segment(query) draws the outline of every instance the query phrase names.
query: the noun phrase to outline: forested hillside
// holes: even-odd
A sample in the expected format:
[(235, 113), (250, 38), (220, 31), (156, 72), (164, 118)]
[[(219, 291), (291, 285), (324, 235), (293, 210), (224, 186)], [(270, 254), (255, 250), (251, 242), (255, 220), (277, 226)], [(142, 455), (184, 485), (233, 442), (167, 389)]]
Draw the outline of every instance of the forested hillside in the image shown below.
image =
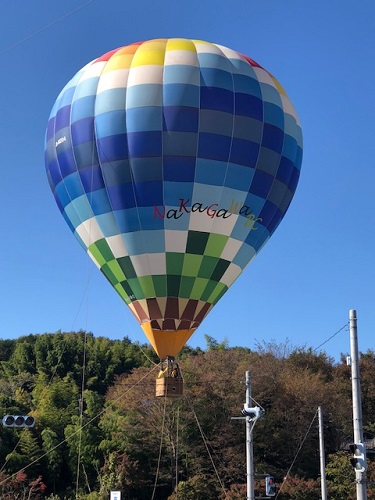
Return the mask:
[[(337, 500), (355, 499), (354, 473), (343, 444), (353, 441), (350, 369), (343, 358), (338, 364), (324, 353), (284, 345), (260, 345), (256, 351), (243, 348), (231, 348), (207, 336), (207, 350), (184, 348), (179, 359), (185, 386), (184, 397), (177, 399), (155, 398), (155, 379), (159, 370), (158, 361), (150, 348), (132, 343), (128, 338), (118, 341), (94, 337), (91, 333), (81, 332), (30, 335), (14, 340), (0, 340), (0, 415), (32, 414), (37, 424), (31, 429), (0, 428), (0, 498), (4, 500), (46, 498), (56, 500), (80, 499), (91, 500), (108, 499), (110, 490), (121, 490), (123, 499), (141, 500), (158, 499), (180, 500), (243, 499), (246, 495), (245, 425), (244, 420), (232, 420), (231, 416), (239, 416), (245, 400), (245, 371), (250, 371), (252, 379), (252, 396), (266, 411), (254, 428), (254, 456), (258, 495), (264, 495), (264, 474), (273, 474), (278, 486), (280, 499), (320, 499), (318, 427), (317, 409), (320, 405), (323, 411), (329, 498)], [(360, 363), (365, 437), (371, 440), (375, 435), (375, 354), (371, 351), (361, 355)], [(369, 462), (368, 480), (375, 481), (375, 467)], [(368, 487), (368, 498), (375, 498), (375, 491)]]

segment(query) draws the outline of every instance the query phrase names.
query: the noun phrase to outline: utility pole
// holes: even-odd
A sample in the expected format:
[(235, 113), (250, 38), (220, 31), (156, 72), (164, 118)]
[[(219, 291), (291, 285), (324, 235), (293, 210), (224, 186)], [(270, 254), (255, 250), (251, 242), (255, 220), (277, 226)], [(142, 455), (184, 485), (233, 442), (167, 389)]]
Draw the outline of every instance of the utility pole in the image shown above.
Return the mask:
[(246, 452), (247, 486), (247, 493), (246, 500), (255, 500), (254, 485), (254, 476), (253, 453), (253, 429), (256, 422), (260, 417), (264, 415), (264, 409), (257, 406), (251, 408), (251, 379), (250, 372), (246, 370), (245, 384), (246, 382), (246, 402), (241, 412), (243, 416), (241, 417), (232, 417), (233, 420), (246, 420)]
[(324, 441), (323, 422), (323, 418), (322, 409), (320, 405), (318, 408), (319, 432), (319, 440), (320, 460), (320, 464), (321, 486), (321, 500), (327, 500), (327, 489), (325, 469), (325, 450)]
[[(253, 453), (253, 443), (252, 432), (253, 424), (251, 416), (246, 416), (246, 452), (247, 474), (247, 500), (255, 500), (254, 487), (254, 476)], [(251, 379), (250, 372), (246, 370), (246, 406), (251, 408)]]
[(351, 365), (352, 391), (353, 417), (353, 430), (355, 447), (358, 443), (363, 451), (364, 467), (359, 469), (355, 468), (357, 500), (366, 500), (367, 496), (366, 473), (366, 456), (365, 448), (363, 444), (363, 433), (362, 410), (360, 384), (359, 357), (358, 350), (357, 323), (356, 310), (350, 310), (349, 316), (350, 322), (350, 343)]

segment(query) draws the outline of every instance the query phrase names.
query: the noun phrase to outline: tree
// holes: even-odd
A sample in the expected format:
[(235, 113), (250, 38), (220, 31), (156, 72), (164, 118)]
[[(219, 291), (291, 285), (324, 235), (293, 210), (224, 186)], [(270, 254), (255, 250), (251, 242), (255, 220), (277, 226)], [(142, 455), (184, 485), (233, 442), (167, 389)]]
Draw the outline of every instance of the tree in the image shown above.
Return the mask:
[(2, 500), (41, 500), (46, 490), (46, 486), (43, 482), (41, 476), (32, 481), (29, 481), (26, 473), (23, 470), (12, 476), (8, 476), (3, 472), (0, 471), (0, 496)]
[(57, 434), (51, 428), (46, 428), (42, 430), (41, 434), (43, 451), (45, 455), (45, 459), (43, 460), (47, 463), (48, 477), (48, 482), (51, 486), (53, 491), (59, 488), (63, 474), (62, 475), (63, 459), (63, 448), (60, 444), (60, 441)]
[[(346, 451), (338, 451), (328, 457), (326, 469), (328, 492), (328, 496), (337, 500), (356, 500), (355, 473), (350, 463), (351, 454)], [(369, 460), (367, 462), (368, 469), (366, 474), (368, 483), (372, 483), (375, 481), (375, 463)], [(369, 484), (367, 488), (367, 499), (375, 499), (375, 491), (372, 485)]]
[(208, 351), (213, 350), (226, 350), (228, 347), (228, 340), (226, 339), (220, 343), (215, 339), (209, 335), (205, 334), (204, 337), (206, 342), (207, 348)]
[[(361, 394), (362, 404), (362, 413), (363, 421), (367, 423), (367, 425), (371, 430), (371, 425), (375, 426), (375, 382), (374, 378), (375, 368), (375, 352), (370, 350), (365, 353), (366, 354), (361, 354), (360, 359)], [(367, 437), (372, 438), (375, 433), (370, 431), (366, 436)]]
[[(332, 498), (351, 500), (353, 476), (348, 453), (338, 452), (341, 442), (352, 438), (351, 392), (350, 369), (343, 358), (337, 365), (323, 352), (317, 353), (309, 348), (296, 348), (287, 343), (262, 343), (255, 352), (245, 348), (229, 348), (226, 341), (220, 343), (208, 335), (207, 350), (183, 348), (179, 361), (184, 381), (184, 397), (176, 399), (155, 398), (156, 357), (148, 346), (140, 347), (126, 339), (113, 341), (84, 331), (26, 336), (6, 346), (0, 371), (0, 407), (5, 414), (22, 414), (32, 412), (37, 424), (18, 445), (21, 431), (0, 427), (0, 460), (2, 464), (9, 458), (4, 469), (10, 475), (25, 468), (29, 478), (18, 473), (18, 480), (9, 478), (7, 489), (0, 490), (0, 497), (16, 499), (18, 495), (42, 495), (29, 487), (43, 473), (43, 482), (54, 495), (70, 497), (76, 495), (74, 484), (79, 469), (79, 498), (95, 500), (108, 496), (109, 489), (117, 488), (125, 492), (125, 499), (150, 499), (154, 489), (156, 498), (188, 497), (192, 490), (196, 497), (217, 498), (226, 491), (227, 498), (242, 498), (246, 487), (245, 426), (243, 420), (231, 420), (231, 416), (239, 416), (245, 400), (245, 371), (251, 371), (252, 391), (256, 403), (267, 411), (254, 428), (254, 456), (256, 474), (272, 474), (280, 485), (298, 451), (289, 479), (283, 484), (281, 498), (315, 498), (319, 490), (318, 428), (316, 414), (318, 405), (323, 409), (326, 450), (330, 456), (327, 462), (328, 481)], [(374, 353), (369, 351), (361, 356), (361, 373), (364, 429), (369, 439), (375, 434)], [(85, 351), (85, 389), (82, 394), (82, 366)], [(368, 481), (374, 478), (373, 463), (369, 460)], [(373, 492), (370, 484), (367, 497), (372, 498)], [(257, 490), (264, 493), (264, 480)]]
[(79, 389), (70, 373), (62, 379), (56, 376), (50, 384), (45, 384), (45, 377), (38, 377), (34, 393), (34, 404), (37, 408), (34, 412), (35, 417), (42, 428), (51, 428), (59, 437), (63, 437), (63, 430), (71, 421), (71, 416), (79, 414)]
[(6, 458), (6, 470), (21, 470), (27, 467), (27, 472), (29, 477), (36, 477), (41, 474), (40, 459), (42, 452), (37, 439), (28, 428), (21, 431), (19, 439), (18, 447), (13, 450)]
[(82, 406), (80, 414), (71, 416), (71, 423), (65, 426), (64, 432), (67, 443), (71, 466), (71, 470), (75, 471), (73, 475), (76, 479), (77, 473), (82, 480), (83, 488), (87, 488), (91, 492), (96, 485), (98, 471), (105, 461), (99, 448), (99, 444), (102, 439), (102, 433), (98, 425), (98, 416), (102, 407), (102, 399), (100, 395), (92, 391), (87, 390), (83, 392), (80, 402)]
[(201, 474), (197, 474), (189, 479), (188, 480), (179, 482), (177, 489), (173, 494), (168, 497), (168, 500), (216, 500), (218, 497), (218, 490), (216, 484), (212, 479), (212, 477)]
[(326, 468), (328, 492), (329, 496), (335, 498), (335, 500), (352, 500), (356, 499), (354, 477), (354, 472), (349, 461), (349, 456), (348, 452), (342, 451), (338, 451), (337, 453), (329, 455)]
[(289, 476), (286, 480), (282, 485), (282, 490), (280, 495), (283, 500), (321, 500), (321, 488), (318, 480), (308, 479), (307, 480)]
[[(114, 452), (109, 454), (101, 471), (100, 476), (100, 483), (101, 485), (100, 492), (103, 497), (108, 498), (110, 490), (119, 490), (123, 492), (125, 496), (124, 499), (137, 499), (139, 491), (144, 488), (146, 482), (144, 473), (138, 461), (130, 459), (130, 458), (126, 453)], [(137, 484), (137, 488), (133, 486)]]

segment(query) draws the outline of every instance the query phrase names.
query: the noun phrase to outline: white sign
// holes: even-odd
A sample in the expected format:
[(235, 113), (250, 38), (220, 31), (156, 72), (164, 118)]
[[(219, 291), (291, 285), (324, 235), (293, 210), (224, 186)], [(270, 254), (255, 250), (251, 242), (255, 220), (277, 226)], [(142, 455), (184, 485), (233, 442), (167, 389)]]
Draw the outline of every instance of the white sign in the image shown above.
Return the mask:
[(121, 491), (111, 491), (110, 494), (110, 500), (121, 500)]

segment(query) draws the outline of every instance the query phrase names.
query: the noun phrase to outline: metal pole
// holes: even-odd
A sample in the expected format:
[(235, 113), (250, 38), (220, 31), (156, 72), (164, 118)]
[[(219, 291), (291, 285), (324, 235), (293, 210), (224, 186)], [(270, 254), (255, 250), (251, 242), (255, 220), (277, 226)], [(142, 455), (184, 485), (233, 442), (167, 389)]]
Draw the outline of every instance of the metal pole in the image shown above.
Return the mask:
[(321, 500), (327, 500), (327, 489), (325, 469), (325, 452), (324, 441), (323, 422), (323, 418), (322, 409), (320, 405), (318, 408), (319, 432), (319, 440), (320, 460), (320, 464), (321, 486)]
[[(254, 479), (253, 456), (253, 441), (252, 436), (253, 422), (251, 417), (247, 415), (246, 420), (246, 452), (247, 474), (247, 500), (255, 500), (254, 491)], [(246, 404), (251, 408), (251, 379), (250, 372), (246, 370)]]
[[(357, 323), (356, 310), (350, 310), (349, 316), (350, 322), (350, 342), (351, 364), (352, 390), (353, 416), (353, 423), (354, 443), (363, 443), (363, 434), (362, 411), (360, 385), (359, 358), (358, 350)], [(362, 472), (356, 470), (356, 484), (357, 500), (366, 500), (367, 495), (366, 480), (366, 471)]]

